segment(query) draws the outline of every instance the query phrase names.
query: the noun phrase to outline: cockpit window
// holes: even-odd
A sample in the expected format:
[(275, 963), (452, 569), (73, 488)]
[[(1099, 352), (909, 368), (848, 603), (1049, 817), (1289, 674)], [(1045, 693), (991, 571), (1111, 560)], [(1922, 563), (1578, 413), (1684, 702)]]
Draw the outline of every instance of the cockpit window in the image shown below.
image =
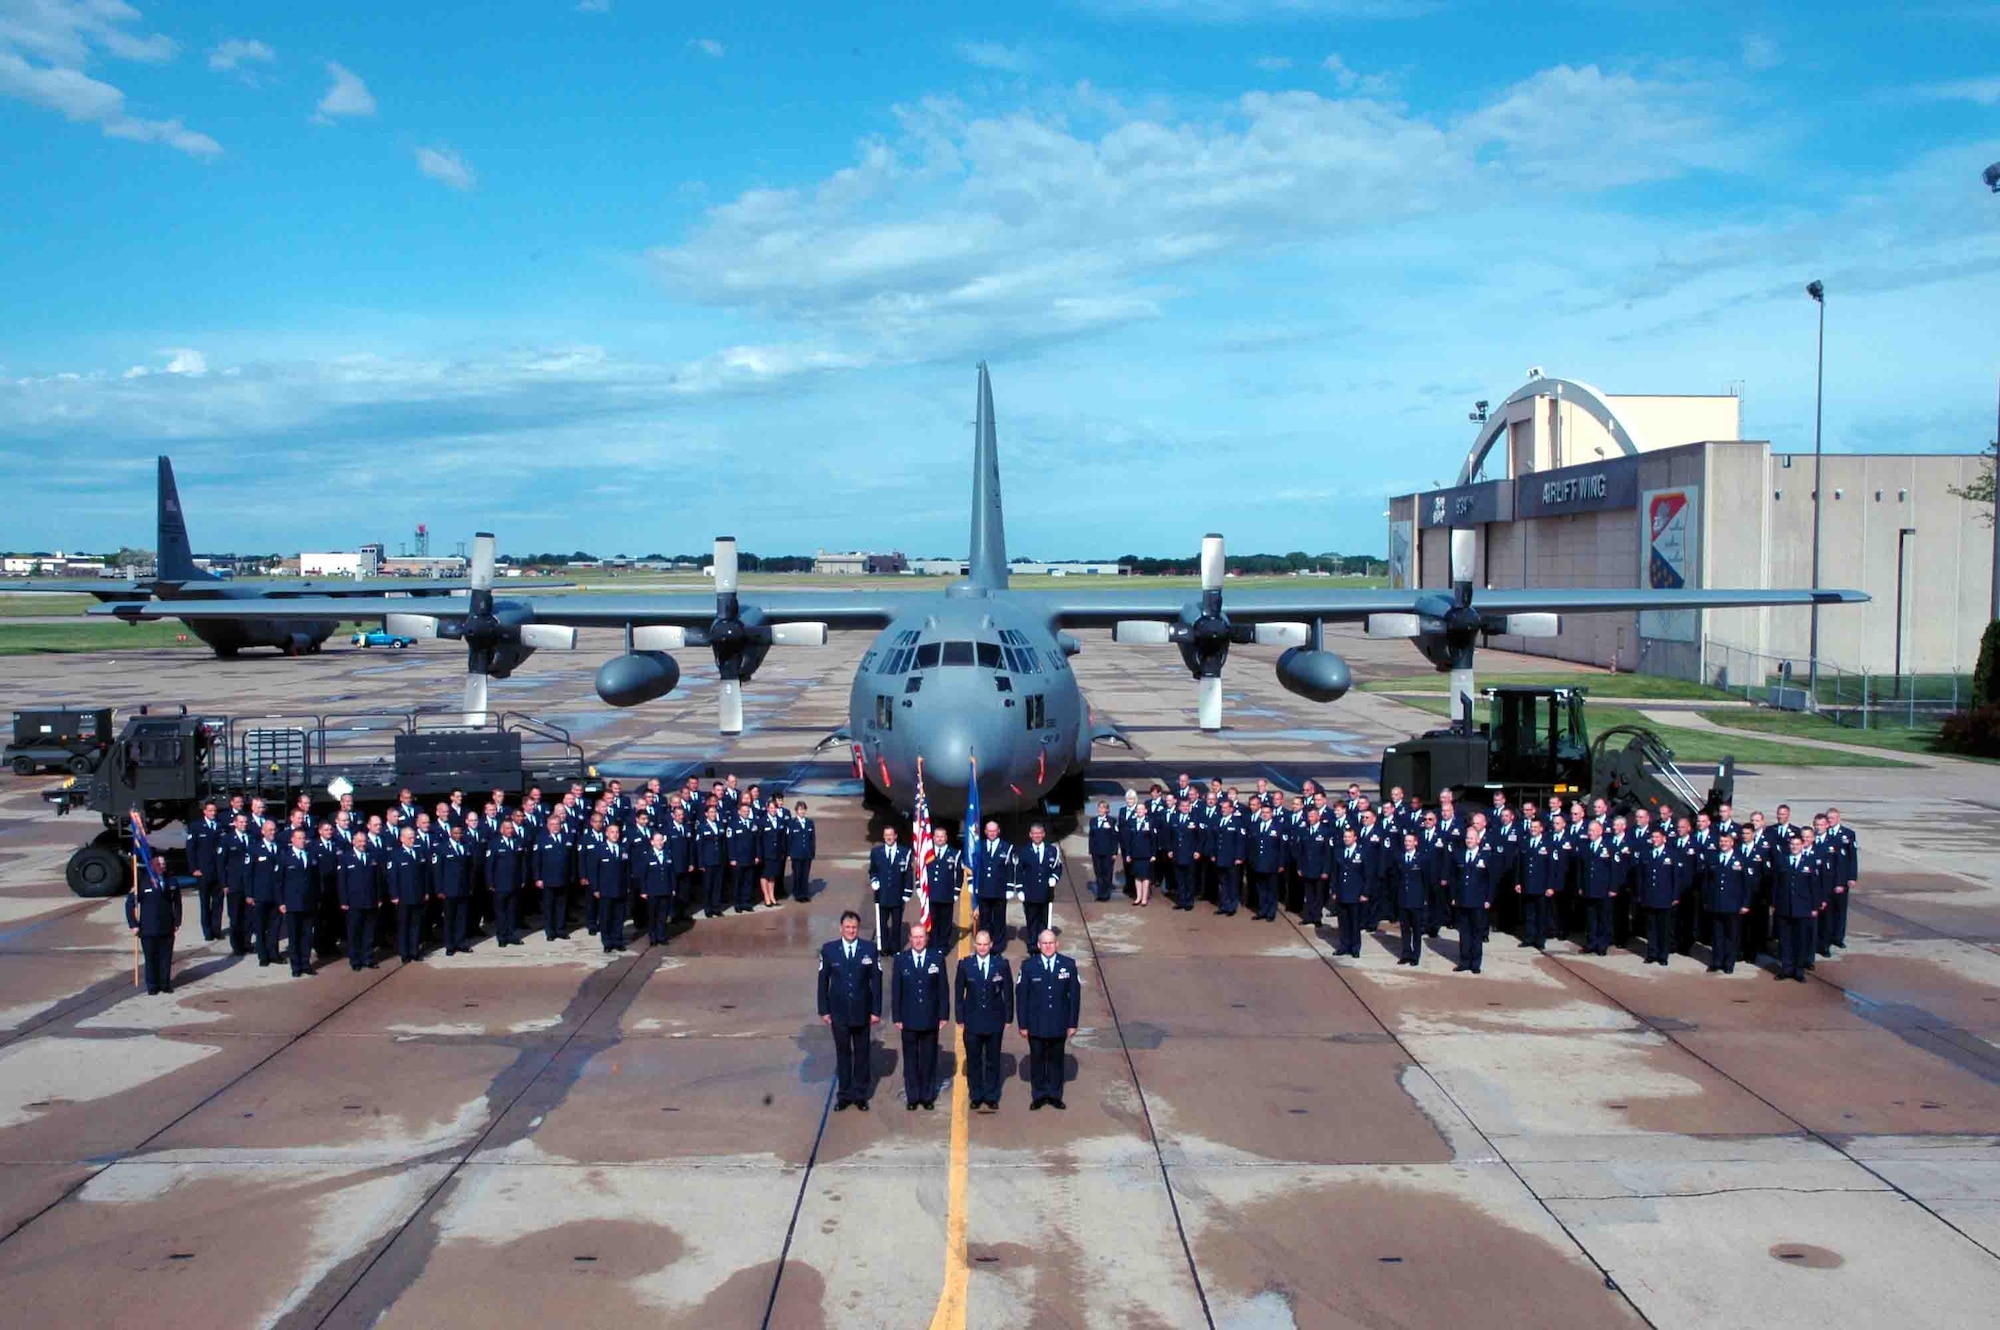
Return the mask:
[(942, 663), (946, 666), (972, 666), (975, 662), (974, 643), (967, 641), (951, 641), (943, 644), (943, 652)]
[(939, 662), (940, 644), (933, 642), (920, 644), (916, 649), (915, 667), (919, 669), (929, 669), (937, 666)]
[(977, 661), (979, 668), (998, 669), (1002, 667), (1002, 656), (999, 644), (981, 641), (976, 643)]

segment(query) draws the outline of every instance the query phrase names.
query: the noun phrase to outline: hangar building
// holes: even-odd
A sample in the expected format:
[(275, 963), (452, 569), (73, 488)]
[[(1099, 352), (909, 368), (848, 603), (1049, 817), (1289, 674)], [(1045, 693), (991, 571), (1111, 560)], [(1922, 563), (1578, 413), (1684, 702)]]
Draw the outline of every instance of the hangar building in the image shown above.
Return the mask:
[[(1464, 526), (1479, 533), (1474, 583), (1480, 587), (1811, 586), (1814, 458), (1740, 438), (1740, 400), (1734, 396), (1608, 396), (1582, 382), (1536, 375), (1498, 406), (1481, 425), (1454, 486), (1390, 498), (1389, 571), (1394, 586), (1449, 587), (1449, 529)], [(1825, 454), (1819, 585), (1862, 589), (1874, 598), (1867, 605), (1821, 612), (1821, 670), (1891, 672), (1899, 635), (1905, 672), (1969, 671), (1987, 619), (1992, 572), (1992, 532), (1976, 506), (1951, 494), (1983, 473), (1978, 455)], [(1803, 677), (1808, 655), (1810, 609), (1788, 608), (1587, 616), (1565, 621), (1560, 637), (1494, 640), (1502, 648), (1673, 677), (1744, 683), (1741, 675), (1789, 659)]]

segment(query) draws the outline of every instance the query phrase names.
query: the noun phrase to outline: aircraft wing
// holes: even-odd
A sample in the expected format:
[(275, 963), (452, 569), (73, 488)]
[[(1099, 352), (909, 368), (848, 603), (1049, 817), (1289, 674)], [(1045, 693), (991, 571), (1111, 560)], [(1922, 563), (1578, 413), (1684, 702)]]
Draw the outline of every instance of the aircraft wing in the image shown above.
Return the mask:
[[(1524, 588), (1478, 590), (1473, 601), (1483, 611), (1515, 614), (1533, 612), (1572, 614), (1629, 611), (1857, 603), (1870, 599), (1865, 593), (1848, 590), (1769, 589)], [(1361, 620), (1376, 614), (1438, 614), (1451, 606), (1449, 588), (1391, 589), (1304, 588), (1224, 590), (1224, 609), (1231, 620), (1248, 623), (1320, 620), (1330, 622)], [(1076, 595), (1066, 591), (1017, 593), (1022, 600), (1041, 604), (1052, 627), (1101, 627), (1132, 620), (1173, 621), (1199, 612), (1201, 589), (1108, 589)]]
[[(718, 616), (715, 595), (699, 593), (584, 594), (552, 596), (496, 596), (496, 609), (524, 609), (534, 623), (585, 628), (621, 628), (628, 624), (706, 627)], [(740, 594), (744, 609), (758, 609), (770, 623), (824, 622), (833, 630), (863, 630), (885, 626), (896, 616), (898, 594), (763, 592), (749, 590)], [(255, 618), (281, 620), (374, 619), (396, 614), (420, 614), (442, 619), (462, 619), (470, 613), (470, 599), (465, 595), (426, 597), (335, 597), (304, 595), (279, 597), (256, 605)], [(247, 612), (243, 601), (157, 600), (134, 604), (94, 607), (89, 613), (144, 620), (171, 618), (187, 620), (244, 618)]]
[[(395, 578), (353, 580), (331, 579), (244, 584), (254, 588), (259, 595), (272, 598), (321, 597), (331, 598), (394, 597), (399, 594), (410, 597), (432, 597), (468, 593), (468, 584), (465, 578), (428, 580)], [(535, 579), (533, 584), (537, 591), (569, 588), (575, 583)]]

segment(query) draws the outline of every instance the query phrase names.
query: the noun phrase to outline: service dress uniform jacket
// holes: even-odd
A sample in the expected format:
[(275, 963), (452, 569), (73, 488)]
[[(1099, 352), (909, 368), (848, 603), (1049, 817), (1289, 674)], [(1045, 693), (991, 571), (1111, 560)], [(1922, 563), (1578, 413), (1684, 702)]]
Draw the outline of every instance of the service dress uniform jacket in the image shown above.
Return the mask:
[(1047, 958), (1038, 952), (1025, 958), (1016, 981), (1016, 1021), (1030, 1040), (1030, 1077), (1034, 1098), (1040, 1102), (1061, 1102), (1064, 1081), (1064, 1048), (1069, 1032), (1079, 1025), (1081, 985), (1075, 961), (1059, 952)]
[(182, 921), (183, 909), (180, 890), (167, 878), (156, 884), (150, 873), (141, 870), (138, 889), (125, 897), (125, 915), (128, 927), (137, 934), (143, 959), (144, 978), (149, 995), (172, 991), (171, 970), (173, 938)]
[(884, 993), (876, 944), (863, 937), (850, 943), (841, 938), (830, 941), (821, 948), (817, 978), (817, 1012), (829, 1025), (835, 1045), (838, 1100), (840, 1106), (866, 1102), (871, 1087), (872, 1065), (871, 1020), (882, 1015)]

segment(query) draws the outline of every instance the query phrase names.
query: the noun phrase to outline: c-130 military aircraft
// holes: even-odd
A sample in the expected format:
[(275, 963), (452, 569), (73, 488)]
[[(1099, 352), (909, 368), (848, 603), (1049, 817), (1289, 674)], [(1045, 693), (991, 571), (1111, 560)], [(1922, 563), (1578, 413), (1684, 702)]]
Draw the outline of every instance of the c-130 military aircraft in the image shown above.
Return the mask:
[[(489, 678), (505, 678), (537, 649), (572, 649), (580, 628), (621, 628), (626, 648), (597, 671), (596, 691), (608, 705), (627, 707), (665, 696), (681, 678), (673, 650), (707, 647), (719, 668), (719, 732), (742, 732), (742, 693), (773, 646), (822, 645), (830, 631), (877, 631), (852, 680), (847, 734), (869, 786), (904, 812), (911, 807), (920, 757), (929, 807), (942, 818), (963, 813), (975, 770), (981, 808), (992, 813), (1079, 802), (1093, 744), (1123, 741), (1114, 728), (1094, 722), (1068, 660), (1082, 648), (1069, 628), (1109, 628), (1116, 643), (1175, 645), (1198, 686), (1198, 724), (1206, 732), (1222, 728), (1222, 672), (1232, 644), (1284, 645), (1275, 672), (1287, 691), (1320, 703), (1336, 701), (1351, 685), (1347, 663), (1323, 644), (1324, 623), (1365, 620), (1371, 637), (1409, 637), (1440, 670), (1451, 670), (1456, 711), (1470, 704), (1475, 645), (1483, 634), (1555, 636), (1563, 613), (1854, 603), (1868, 598), (1854, 591), (1781, 589), (1526, 589), (1481, 591), (1476, 609), (1469, 577), (1471, 532), (1453, 532), (1453, 588), (1345, 590), (1314, 585), (1224, 594), (1224, 538), (1212, 533), (1201, 542), (1201, 590), (1113, 588), (1049, 591), (1010, 590), (990, 378), (980, 364), (968, 575), (937, 593), (739, 591), (736, 540), (715, 541), (714, 592), (493, 597), (495, 543), (490, 532), (475, 536), (467, 596), (428, 600), (413, 614), (408, 600), (289, 600), (258, 608), (261, 615), (383, 617), (390, 632), (465, 641), (469, 668), (464, 708), (470, 717), (487, 712)], [(127, 618), (202, 617), (229, 612), (196, 602), (165, 601), (93, 609)]]

